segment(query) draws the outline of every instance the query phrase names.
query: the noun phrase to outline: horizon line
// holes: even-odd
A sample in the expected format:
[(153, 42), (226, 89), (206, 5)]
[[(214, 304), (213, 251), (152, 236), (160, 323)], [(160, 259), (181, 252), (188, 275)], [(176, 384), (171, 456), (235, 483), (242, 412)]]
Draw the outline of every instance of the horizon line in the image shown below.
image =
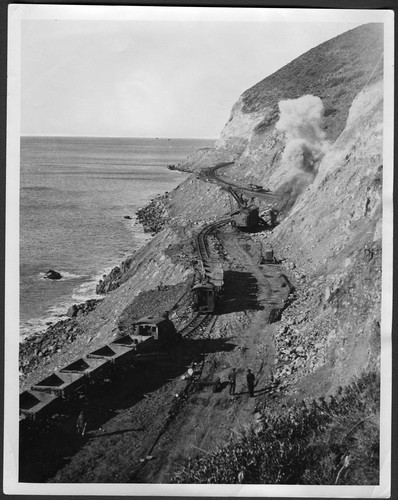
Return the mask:
[(57, 137), (62, 138), (60, 137), (71, 138), (114, 138), (119, 139), (117, 138), (128, 139), (185, 139), (189, 140), (194, 139), (201, 140), (199, 139), (206, 140), (217, 140), (219, 137), (183, 137), (161, 136), (120, 136), (106, 135), (108, 136), (100, 135), (75, 135), (53, 134), (20, 134), (20, 137)]

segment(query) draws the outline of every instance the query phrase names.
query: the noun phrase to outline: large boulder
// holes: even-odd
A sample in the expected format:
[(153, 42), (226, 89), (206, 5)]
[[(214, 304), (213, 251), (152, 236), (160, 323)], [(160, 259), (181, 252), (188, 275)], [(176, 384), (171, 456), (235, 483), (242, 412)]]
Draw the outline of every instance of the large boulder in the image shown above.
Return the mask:
[(78, 306), (75, 304), (71, 306), (70, 306), (67, 311), (67, 316), (71, 317), (72, 318), (76, 316), (79, 310)]
[(45, 273), (45, 278), (47, 279), (58, 280), (62, 278), (62, 275), (58, 272), (50, 269), (50, 270)]

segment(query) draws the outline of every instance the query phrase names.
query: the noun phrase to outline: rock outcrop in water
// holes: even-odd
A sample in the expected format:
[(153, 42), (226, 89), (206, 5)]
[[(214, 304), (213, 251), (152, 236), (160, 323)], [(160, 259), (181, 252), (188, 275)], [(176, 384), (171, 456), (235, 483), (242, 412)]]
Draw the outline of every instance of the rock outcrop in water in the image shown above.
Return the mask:
[(58, 280), (62, 278), (62, 275), (58, 272), (50, 269), (50, 270), (46, 272), (44, 277), (47, 279), (56, 280)]

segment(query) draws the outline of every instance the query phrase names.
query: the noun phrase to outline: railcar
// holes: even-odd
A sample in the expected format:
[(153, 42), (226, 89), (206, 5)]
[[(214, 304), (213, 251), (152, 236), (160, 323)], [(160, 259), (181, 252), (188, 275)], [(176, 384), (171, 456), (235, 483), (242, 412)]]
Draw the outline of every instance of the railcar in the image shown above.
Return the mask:
[(192, 306), (194, 311), (199, 312), (206, 313), (210, 313), (214, 312), (216, 300), (216, 294), (215, 285), (212, 283), (202, 283), (196, 285), (191, 289), (192, 299)]
[(114, 375), (116, 371), (132, 364), (135, 360), (139, 361), (141, 357), (157, 351), (158, 347), (177, 341), (180, 337), (173, 324), (167, 317), (155, 317), (149, 316), (138, 321), (135, 327), (136, 335), (122, 335), (110, 343), (103, 345), (48, 376), (20, 394), (20, 425), (26, 428), (26, 420), (35, 421), (44, 419), (56, 412), (57, 405), (84, 392), (89, 384), (98, 382)]
[(49, 394), (53, 394), (66, 398), (70, 396), (75, 392), (87, 384), (87, 379), (83, 373), (61, 373), (59, 370), (50, 375), (43, 380), (32, 386), (32, 390), (38, 392), (44, 392)]
[(181, 338), (175, 327), (173, 322), (168, 317), (168, 313), (162, 316), (147, 316), (140, 319), (134, 325), (134, 335), (139, 336), (151, 336), (159, 347), (167, 346), (177, 341)]
[(26, 419), (35, 420), (39, 418), (45, 418), (49, 416), (54, 412), (55, 412), (59, 403), (59, 396), (52, 394), (30, 390), (26, 390), (21, 393), (19, 398), (20, 412), (20, 422)]
[(256, 191), (263, 191), (263, 189), (262, 185), (253, 184), (249, 184), (249, 189)]
[(111, 364), (109, 360), (103, 359), (97, 359), (93, 358), (83, 357), (76, 360), (60, 370), (60, 373), (70, 373), (83, 374), (91, 380), (97, 380), (107, 376), (111, 369)]
[(112, 343), (101, 347), (87, 354), (87, 358), (92, 359), (97, 359), (108, 360), (111, 364), (116, 365), (117, 368), (130, 363), (132, 358), (136, 353), (133, 347)]

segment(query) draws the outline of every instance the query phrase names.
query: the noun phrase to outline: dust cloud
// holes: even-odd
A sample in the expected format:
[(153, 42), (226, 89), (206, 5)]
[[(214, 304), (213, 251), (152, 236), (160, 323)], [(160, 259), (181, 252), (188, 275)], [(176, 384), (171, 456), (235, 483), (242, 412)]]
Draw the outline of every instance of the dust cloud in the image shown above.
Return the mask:
[(311, 95), (306, 95), (296, 99), (279, 101), (280, 116), (275, 128), (284, 134), (286, 143), (281, 160), (284, 165), (288, 167), (291, 176), (278, 190), (281, 195), (281, 201), (280, 210), (286, 210), (291, 208), (300, 194), (313, 180), (317, 173), (320, 162), (329, 147), (329, 143), (326, 139), (326, 135), (322, 127), (324, 116), (324, 108), (321, 98)]

